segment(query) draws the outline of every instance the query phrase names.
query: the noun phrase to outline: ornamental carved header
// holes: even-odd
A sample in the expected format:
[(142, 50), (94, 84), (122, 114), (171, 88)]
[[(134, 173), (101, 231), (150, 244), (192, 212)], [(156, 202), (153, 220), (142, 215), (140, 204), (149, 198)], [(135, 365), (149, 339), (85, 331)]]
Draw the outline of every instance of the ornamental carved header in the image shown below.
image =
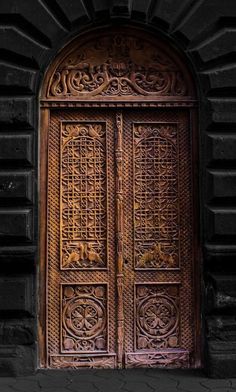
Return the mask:
[(142, 37), (143, 36), (129, 33), (127, 29), (127, 33), (123, 32), (113, 31), (106, 34), (99, 34), (88, 39), (84, 38), (69, 46), (59, 57), (51, 73), (47, 84), (46, 99), (70, 99), (74, 100), (79, 99), (107, 99), (117, 97), (121, 99), (137, 99), (150, 97), (152, 99), (160, 97), (182, 97), (192, 95), (189, 86), (189, 76), (185, 69), (173, 51), (169, 55), (167, 47), (158, 41), (158, 44)]

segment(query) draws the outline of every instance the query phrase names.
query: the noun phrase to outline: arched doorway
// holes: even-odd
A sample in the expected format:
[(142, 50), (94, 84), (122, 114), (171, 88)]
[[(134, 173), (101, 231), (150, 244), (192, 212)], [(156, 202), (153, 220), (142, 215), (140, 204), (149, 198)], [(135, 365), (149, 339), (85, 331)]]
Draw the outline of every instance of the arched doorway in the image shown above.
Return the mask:
[(41, 314), (39, 330), (41, 366), (56, 368), (99, 367), (103, 368), (144, 367), (199, 367), (199, 298), (198, 281), (196, 180), (194, 176), (196, 160), (196, 96), (190, 73), (174, 48), (141, 30), (122, 27), (82, 35), (62, 50), (48, 70), (41, 94), (42, 131), (41, 142), (41, 285)]

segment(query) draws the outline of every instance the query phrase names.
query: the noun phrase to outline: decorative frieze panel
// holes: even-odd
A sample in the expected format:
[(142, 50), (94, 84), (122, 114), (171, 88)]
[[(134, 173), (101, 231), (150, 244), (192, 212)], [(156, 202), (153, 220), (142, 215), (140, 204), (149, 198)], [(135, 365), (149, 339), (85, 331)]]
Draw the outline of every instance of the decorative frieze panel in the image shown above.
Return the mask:
[(61, 125), (61, 269), (96, 268), (106, 268), (107, 259), (107, 191), (106, 158), (106, 130), (105, 123), (71, 122), (62, 122)]
[(143, 353), (127, 353), (125, 359), (126, 357), (126, 368), (140, 368), (144, 367), (149, 368), (185, 368), (189, 367), (189, 355), (188, 351), (182, 350), (177, 350), (167, 351), (163, 351)]
[(179, 311), (179, 286), (174, 284), (137, 284), (135, 288), (136, 318), (135, 346), (136, 350), (157, 350), (178, 348), (180, 345), (180, 337), (179, 320), (180, 316)]
[(134, 245), (135, 267), (139, 269), (171, 269), (178, 268), (179, 264), (178, 244), (179, 238), (178, 219), (179, 221), (178, 204), (178, 143), (177, 124), (163, 123), (135, 123), (133, 127), (134, 171)]
[(188, 89), (188, 82), (180, 65), (172, 56), (167, 53), (163, 47), (154, 46), (149, 40), (145, 40), (143, 36), (139, 38), (127, 32), (127, 34), (109, 31), (109, 34), (97, 35), (95, 40), (87, 40), (79, 45), (68, 53), (66, 57), (61, 59), (54, 70), (51, 77), (47, 92), (47, 98), (66, 99), (79, 99), (110, 98), (117, 96), (124, 98), (171, 96), (183, 97), (192, 94)]
[(107, 350), (108, 331), (107, 330), (107, 285), (103, 284), (97, 284), (69, 285), (63, 284), (61, 288), (61, 350), (62, 353), (79, 353), (103, 352)]
[(116, 359), (115, 355), (98, 355), (94, 356), (90, 355), (81, 357), (75, 356), (54, 355), (50, 357), (50, 368), (71, 369), (85, 368), (92, 369), (114, 369), (116, 365)]

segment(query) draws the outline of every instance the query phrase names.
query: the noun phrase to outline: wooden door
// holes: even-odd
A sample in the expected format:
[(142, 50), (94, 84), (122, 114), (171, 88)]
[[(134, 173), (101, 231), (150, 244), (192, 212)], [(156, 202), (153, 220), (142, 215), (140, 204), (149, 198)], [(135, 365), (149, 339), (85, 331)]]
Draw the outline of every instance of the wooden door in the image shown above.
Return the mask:
[(46, 346), (47, 366), (56, 368), (77, 367), (106, 368), (171, 366), (176, 367), (194, 366), (195, 335), (194, 324), (193, 241), (191, 145), (189, 115), (187, 110), (149, 109), (79, 109), (51, 110), (48, 138), (47, 223), (47, 258), (46, 301), (47, 305)]

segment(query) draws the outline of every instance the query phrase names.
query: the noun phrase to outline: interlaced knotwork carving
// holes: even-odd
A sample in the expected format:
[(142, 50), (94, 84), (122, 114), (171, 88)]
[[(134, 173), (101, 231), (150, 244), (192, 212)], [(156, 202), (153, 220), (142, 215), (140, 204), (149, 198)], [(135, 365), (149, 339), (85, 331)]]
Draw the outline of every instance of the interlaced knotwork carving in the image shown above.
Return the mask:
[(173, 284), (169, 285), (136, 285), (136, 350), (144, 350), (148, 349), (153, 350), (157, 349), (176, 348), (179, 346), (179, 295), (178, 286)]
[(178, 267), (178, 241), (179, 237), (178, 222), (178, 188), (177, 129), (175, 124), (147, 123), (134, 125), (133, 131), (134, 139), (134, 213), (135, 259), (135, 264), (137, 268), (174, 268)]
[(62, 308), (61, 331), (61, 348), (62, 352), (84, 352), (103, 351), (107, 349), (107, 315), (106, 306), (107, 300), (106, 285), (62, 285), (62, 300), (61, 304)]
[(75, 47), (60, 61), (51, 78), (48, 87), (47, 98), (91, 98), (99, 96), (103, 97), (124, 96), (183, 96), (188, 95), (187, 86), (187, 82), (183, 73), (180, 67), (171, 56), (167, 54), (163, 48), (154, 45), (143, 37), (140, 39), (131, 34), (125, 34), (113, 32), (109, 32), (109, 34), (96, 37), (96, 40), (92, 39), (88, 40), (79, 46)]
[(63, 122), (61, 128), (62, 135), (61, 140), (61, 208), (62, 224), (61, 228), (62, 266), (63, 269), (74, 268), (102, 268), (106, 267), (106, 235), (107, 227), (106, 204), (106, 144), (105, 125), (102, 123), (89, 123)]

